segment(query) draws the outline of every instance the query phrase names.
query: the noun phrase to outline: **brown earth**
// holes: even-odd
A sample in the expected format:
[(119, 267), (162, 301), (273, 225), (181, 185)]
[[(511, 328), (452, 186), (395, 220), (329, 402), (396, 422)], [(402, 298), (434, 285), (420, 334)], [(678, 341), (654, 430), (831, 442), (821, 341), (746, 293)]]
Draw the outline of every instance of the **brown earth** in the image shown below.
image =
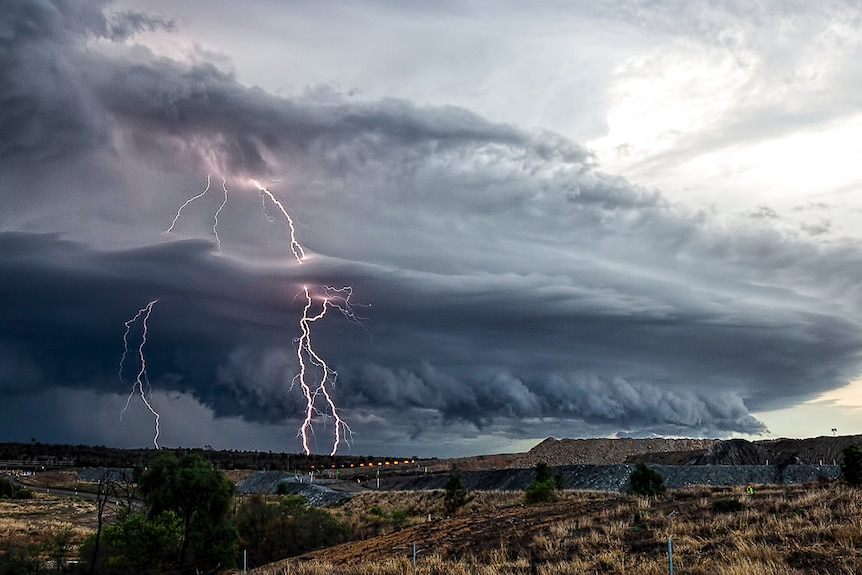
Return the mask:
[(655, 453), (670, 453), (698, 451), (707, 449), (718, 441), (714, 439), (673, 439), (659, 438), (639, 439), (631, 438), (609, 439), (604, 438), (588, 439), (562, 439), (548, 438), (534, 447), (518, 461), (520, 467), (530, 467), (541, 461), (553, 466), (583, 464), (598, 464), (603, 465), (625, 463), (634, 459), (646, 458)]
[(517, 549), (525, 547), (536, 534), (558, 523), (575, 520), (586, 515), (600, 514), (618, 506), (621, 496), (602, 493), (580, 493), (577, 498), (566, 498), (560, 503), (527, 506), (519, 503), (454, 517), (433, 519), (415, 524), (399, 531), (370, 539), (352, 542), (308, 554), (302, 559), (324, 561), (334, 564), (348, 565), (412, 554), (412, 546), (415, 541), (421, 553), (431, 552), (455, 560), (469, 556), (481, 556), (489, 554), (498, 549)]
[(429, 472), (456, 470), (467, 471), (532, 467), (541, 461), (553, 466), (584, 464), (606, 465), (642, 461), (649, 463), (671, 465), (760, 465), (769, 464), (782, 465), (800, 463), (813, 465), (840, 463), (842, 450), (850, 445), (862, 445), (862, 435), (833, 437), (824, 436), (804, 439), (775, 439), (751, 441), (741, 439), (721, 440), (715, 439), (619, 438), (565, 439), (547, 438), (525, 453), (504, 454), (440, 460), (428, 468)]
[[(804, 486), (755, 486), (755, 495), (745, 495), (742, 488), (695, 487), (671, 491), (662, 499), (647, 499), (616, 493), (566, 492), (557, 503), (530, 505), (514, 504), (513, 494), (497, 493), (499, 505), (489, 495), (482, 505), (461, 511), (456, 517), (428, 521), (412, 515), (412, 524), (402, 530), (343, 544), (251, 570), (255, 575), (392, 574), (413, 573), (410, 562), (414, 542), (419, 553), (415, 572), (423, 575), (480, 573), (498, 575), (595, 573), (656, 575), (667, 572), (667, 538), (672, 538), (677, 570), (696, 575), (858, 574), (862, 568), (862, 492), (835, 485)], [(735, 512), (722, 510), (728, 502), (736, 502), (742, 508)], [(408, 497), (404, 493), (390, 492), (379, 497)], [(429, 497), (415, 492), (412, 497)]]

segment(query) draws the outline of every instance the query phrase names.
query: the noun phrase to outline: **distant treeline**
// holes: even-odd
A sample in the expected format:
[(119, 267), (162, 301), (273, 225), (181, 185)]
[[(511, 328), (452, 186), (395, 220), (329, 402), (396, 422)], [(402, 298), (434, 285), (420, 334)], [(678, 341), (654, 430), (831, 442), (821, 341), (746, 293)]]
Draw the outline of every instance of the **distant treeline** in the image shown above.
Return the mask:
[(287, 470), (302, 470), (361, 467), (392, 462), (406, 463), (416, 458), (343, 455), (330, 456), (326, 455), (227, 450), (216, 450), (209, 448), (122, 449), (102, 446), (31, 443), (0, 443), (0, 462), (23, 462), (27, 465), (51, 467), (127, 467), (146, 466), (158, 452), (173, 452), (178, 458), (188, 454), (196, 454), (208, 460), (218, 469)]

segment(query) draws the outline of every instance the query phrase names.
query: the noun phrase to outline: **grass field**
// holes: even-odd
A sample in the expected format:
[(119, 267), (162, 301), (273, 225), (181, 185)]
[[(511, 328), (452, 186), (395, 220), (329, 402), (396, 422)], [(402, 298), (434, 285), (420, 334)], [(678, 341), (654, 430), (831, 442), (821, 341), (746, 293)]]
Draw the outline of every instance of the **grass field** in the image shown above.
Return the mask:
[(0, 554), (35, 548), (41, 549), (36, 555), (46, 555), (51, 542), (64, 540), (64, 548), (60, 555), (66, 560), (77, 558), (77, 548), (83, 541), (87, 535), (95, 530), (96, 522), (96, 510), (94, 502), (66, 496), (61, 497), (42, 493), (35, 493), (32, 499), (12, 500), (0, 500)]
[[(354, 541), (256, 569), (255, 575), (484, 575), (667, 574), (667, 538), (674, 543), (674, 573), (693, 575), (784, 575), (791, 574), (846, 575), (862, 573), (862, 490), (827, 482), (802, 486), (756, 486), (754, 495), (747, 495), (742, 488), (694, 487), (672, 491), (658, 500), (613, 493), (584, 491), (563, 493), (558, 503), (524, 505), (522, 492), (477, 492), (469, 494), (467, 504), (449, 518), (443, 510), (443, 492), (373, 492), (360, 494), (328, 510), (338, 519), (350, 525)], [(78, 498), (37, 493), (31, 500), (0, 500), (0, 538), (3, 550), (43, 544), (66, 529), (71, 535), (68, 557), (74, 558), (77, 545), (95, 528), (95, 503)], [(415, 569), (412, 560), (412, 546), (415, 541), (418, 553)]]
[[(566, 493), (558, 503), (522, 507), (516, 504), (520, 494), (502, 493), (478, 495), (457, 517), (427, 521), (427, 516), (411, 515), (411, 525), (399, 531), (256, 569), (255, 575), (408, 575), (482, 575), (667, 574), (667, 538), (673, 539), (675, 574), (706, 575), (862, 574), (862, 491), (833, 484), (815, 484), (807, 486), (758, 487), (750, 497), (741, 488), (729, 489), (698, 487), (672, 491), (663, 499), (654, 500), (618, 494), (587, 492)], [(355, 498), (341, 513), (355, 522), (362, 508), (389, 506), (417, 510), (434, 509), (433, 493), (391, 493)], [(412, 560), (412, 540), (421, 548), (414, 570)]]

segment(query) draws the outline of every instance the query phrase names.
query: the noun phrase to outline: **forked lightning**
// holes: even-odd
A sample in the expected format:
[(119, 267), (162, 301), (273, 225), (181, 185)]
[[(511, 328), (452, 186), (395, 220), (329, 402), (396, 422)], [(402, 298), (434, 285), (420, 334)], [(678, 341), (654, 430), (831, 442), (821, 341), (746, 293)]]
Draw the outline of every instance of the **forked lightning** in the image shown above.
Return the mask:
[(123, 376), (124, 363), (129, 352), (128, 338), (133, 325), (141, 318), (141, 338), (137, 350), (137, 355), (139, 366), (136, 378), (121, 414), (121, 419), (127, 410), (134, 395), (139, 392), (144, 404), (154, 417), (154, 424), (155, 430), (153, 440), (154, 448), (159, 449), (158, 439), (160, 434), (159, 422), (160, 416), (147, 397), (149, 391), (149, 383), (147, 377), (147, 366), (144, 349), (147, 342), (148, 328), (148, 322), (154, 306), (159, 299), (154, 299), (142, 308), (130, 319), (124, 323), (126, 329), (123, 336), (124, 349), (119, 366), (119, 380), (125, 384)]
[[(337, 308), (349, 321), (360, 322), (350, 305), (351, 287), (337, 288), (325, 286), (319, 311), (313, 312), (315, 300), (310, 289), (306, 285), (303, 289), (306, 302), (299, 323), (300, 335), (296, 342), (297, 346), (296, 353), (299, 366), (299, 372), (291, 385), (298, 384), (306, 402), (304, 419), (298, 433), (305, 453), (310, 454), (309, 436), (313, 433), (312, 422), (316, 416), (332, 418), (335, 426), (331, 456), (336, 453), (342, 441), (346, 441), (345, 434), (350, 435), (350, 428), (341, 418), (329, 388), (335, 385), (337, 374), (313, 348), (311, 334), (311, 324), (323, 318), (330, 309)], [(292, 218), (284, 206), (272, 192), (255, 180), (250, 181), (256, 187), (262, 203), (261, 214), (271, 222), (275, 219), (267, 213), (267, 202), (275, 206), (288, 224), (291, 252), (297, 263), (302, 264), (307, 255), (296, 237), (296, 229)], [(191, 197), (179, 207), (167, 232), (172, 232), (184, 209), (193, 202), (205, 196), (211, 186), (211, 180), (208, 175), (206, 190)], [(218, 233), (219, 214), (229, 200), (226, 179), (222, 177), (223, 200), (215, 214), (212, 229), (220, 250), (221, 242)], [(319, 410), (316, 406), (317, 399), (322, 395), (327, 407), (326, 411)]]

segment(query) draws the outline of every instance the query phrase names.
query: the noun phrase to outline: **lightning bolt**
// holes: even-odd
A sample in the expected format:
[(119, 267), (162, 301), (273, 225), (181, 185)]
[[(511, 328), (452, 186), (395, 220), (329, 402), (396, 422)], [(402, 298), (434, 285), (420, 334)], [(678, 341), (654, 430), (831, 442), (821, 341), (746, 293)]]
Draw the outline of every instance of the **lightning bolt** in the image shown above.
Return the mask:
[(252, 183), (257, 187), (263, 203), (262, 214), (272, 222), (272, 217), (267, 215), (265, 211), (267, 198), (277, 207), (283, 215), (288, 224), (290, 233), (290, 247), (293, 254), (298, 263), (302, 263), (305, 257), (305, 251), (296, 239), (296, 230), (293, 220), (281, 202), (267, 189), (259, 184), (259, 182), (253, 180)]
[[(305, 415), (299, 431), (304, 452), (310, 454), (309, 438), (315, 416), (328, 417), (335, 421), (334, 438), (331, 455), (335, 455), (342, 441), (346, 442), (345, 434), (350, 435), (352, 430), (340, 416), (329, 389), (336, 384), (337, 374), (313, 348), (311, 334), (311, 325), (324, 317), (329, 310), (336, 309), (349, 321), (362, 325), (361, 318), (355, 314), (350, 301), (353, 289), (349, 286), (338, 288), (324, 286), (324, 295), (318, 312), (313, 312), (315, 301), (306, 285), (303, 289), (305, 303), (299, 325), (301, 334), (296, 341), (296, 353), (300, 371), (292, 381), (290, 388), (298, 384), (306, 401)], [(261, 213), (269, 222), (276, 219), (267, 212), (268, 204), (276, 207), (288, 224), (290, 249), (297, 263), (301, 264), (307, 255), (298, 240), (294, 221), (285, 207), (274, 194), (256, 180), (251, 180), (261, 200)], [(211, 178), (207, 176), (207, 189), (185, 201), (178, 210), (167, 232), (171, 232), (179, 219), (184, 208), (194, 201), (204, 196), (211, 187)], [(221, 178), (224, 194), (223, 201), (214, 215), (213, 231), (220, 249), (221, 243), (217, 233), (218, 217), (228, 200), (228, 192), (225, 178)], [(146, 335), (146, 320), (155, 301), (128, 322), (124, 342), (127, 348), (127, 337), (130, 326), (146, 310), (144, 322), (144, 335)], [(316, 407), (317, 398), (323, 396), (327, 407), (323, 412)], [(142, 387), (141, 383), (145, 378), (145, 367), (141, 368), (136, 385)], [(149, 409), (155, 416), (158, 436), (158, 415), (147, 402)], [(143, 365), (143, 341), (139, 353)], [(146, 398), (142, 390), (141, 394), (146, 403)]]
[[(189, 198), (180, 206), (175, 215), (170, 226), (165, 233), (171, 233), (176, 225), (184, 209), (193, 202), (205, 196), (211, 187), (211, 178), (208, 174), (207, 179), (207, 185), (204, 191)], [(218, 245), (218, 249), (221, 250), (221, 241), (218, 233), (219, 215), (227, 203), (228, 199), (228, 191), (226, 185), (226, 179), (222, 177), (222, 186), (224, 193), (222, 202), (217, 209), (214, 214), (212, 230)]]
[[(300, 323), (301, 334), (297, 342), (297, 355), (300, 371), (294, 379), (294, 383), (298, 382), (307, 402), (305, 416), (299, 432), (305, 453), (310, 454), (308, 440), (314, 415), (321, 412), (315, 408), (315, 399), (322, 394), (329, 408), (329, 413), (335, 423), (335, 437), (330, 455), (335, 455), (342, 439), (342, 430), (349, 434), (351, 430), (338, 413), (337, 408), (329, 392), (327, 385), (335, 386), (338, 373), (327, 364), (314, 349), (311, 340), (311, 324), (323, 318), (329, 309), (337, 309), (351, 322), (362, 323), (351, 307), (349, 300), (353, 289), (349, 286), (337, 289), (325, 285), (325, 295), (319, 312), (312, 315), (313, 300), (308, 287), (304, 285), (303, 290), (306, 301)], [(309, 385), (309, 363), (319, 367), (320, 375), (315, 386)]]
[(149, 388), (146, 371), (146, 358), (144, 352), (144, 348), (147, 341), (148, 329), (148, 321), (154, 306), (159, 300), (155, 299), (142, 308), (131, 318), (124, 323), (125, 329), (123, 336), (124, 350), (120, 360), (119, 369), (119, 378), (121, 383), (125, 383), (123, 377), (124, 362), (129, 353), (129, 345), (128, 338), (133, 325), (141, 318), (142, 333), (137, 352), (139, 364), (139, 370), (125, 405), (120, 415), (121, 420), (127, 410), (134, 395), (139, 392), (143, 402), (146, 407), (154, 417), (154, 425), (155, 431), (153, 441), (155, 448), (159, 450), (158, 439), (160, 432), (159, 422), (160, 416), (148, 399), (145, 387)]
[(217, 241), (218, 249), (221, 250), (221, 242), (218, 233), (217, 229), (219, 221), (218, 218), (220, 213), (227, 203), (228, 199), (228, 191), (226, 185), (226, 179), (222, 177), (222, 186), (224, 193), (222, 202), (217, 209), (214, 214), (214, 220), (212, 228), (213, 233)]
[(207, 177), (207, 185), (204, 191), (198, 194), (191, 197), (184, 202), (177, 211), (170, 226), (166, 231), (166, 233), (171, 233), (176, 224), (180, 217), (183, 210), (189, 205), (196, 200), (202, 198), (209, 190), (211, 186), (211, 179), (209, 175)]

